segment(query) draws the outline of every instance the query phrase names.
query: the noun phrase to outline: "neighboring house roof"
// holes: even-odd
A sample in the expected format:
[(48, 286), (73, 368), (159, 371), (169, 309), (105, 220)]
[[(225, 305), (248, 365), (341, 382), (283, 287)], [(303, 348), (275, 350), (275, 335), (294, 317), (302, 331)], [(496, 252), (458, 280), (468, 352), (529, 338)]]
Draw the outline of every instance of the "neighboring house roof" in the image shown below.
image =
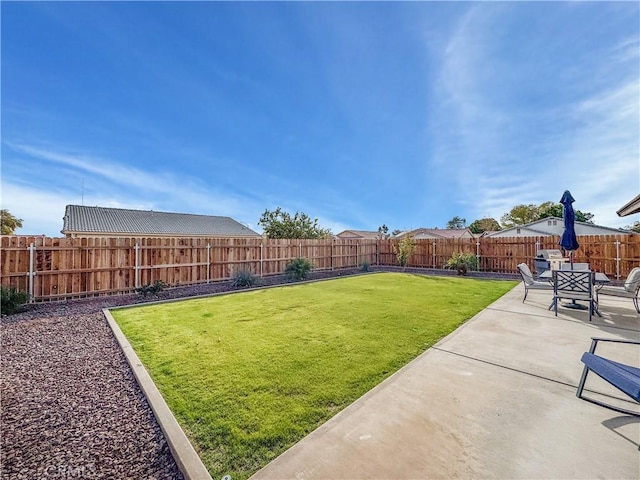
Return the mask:
[(123, 209), (114, 208), (67, 205), (66, 207), (62, 233), (68, 236), (88, 235), (167, 236), (237, 237), (259, 237), (259, 234), (229, 217)]
[(376, 240), (381, 238), (380, 232), (376, 231), (347, 230), (344, 230), (336, 235), (336, 237), (347, 239), (351, 238), (364, 239), (369, 239)]
[(618, 216), (622, 217), (634, 214), (640, 212), (640, 194), (626, 204), (620, 209), (617, 212)]
[(460, 229), (439, 229), (420, 228), (403, 232), (395, 236), (397, 238), (401, 238), (406, 235), (411, 235), (414, 239), (437, 238), (474, 238), (475, 236), (468, 228)]
[[(492, 237), (538, 236), (562, 235), (564, 228), (564, 222), (562, 218), (556, 217), (548, 217), (527, 224), (515, 226), (510, 228), (495, 232), (490, 232), (485, 236)], [(625, 234), (629, 234), (634, 233), (628, 230), (623, 230), (576, 221), (575, 226), (576, 235), (600, 235)]]

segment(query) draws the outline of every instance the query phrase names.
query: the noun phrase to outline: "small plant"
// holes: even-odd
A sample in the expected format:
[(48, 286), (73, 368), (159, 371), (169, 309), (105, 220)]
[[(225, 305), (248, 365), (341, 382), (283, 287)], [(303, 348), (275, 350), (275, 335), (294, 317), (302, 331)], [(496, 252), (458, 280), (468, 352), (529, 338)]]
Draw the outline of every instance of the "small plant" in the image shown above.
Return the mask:
[(409, 235), (404, 235), (398, 244), (393, 244), (393, 248), (397, 258), (399, 264), (404, 268), (406, 267), (409, 259), (414, 252), (416, 248), (416, 244), (414, 241), (413, 237)]
[(241, 270), (236, 272), (231, 283), (233, 287), (238, 288), (244, 288), (251, 287), (255, 286), (258, 282), (259, 278), (251, 272), (247, 270)]
[(478, 261), (477, 263), (477, 258), (474, 254), (470, 253), (463, 253), (455, 252), (447, 262), (447, 266), (451, 268), (455, 268), (459, 275), (466, 275), (468, 270), (477, 269)]
[(0, 295), (1, 299), (0, 304), (0, 312), (3, 314), (9, 315), (16, 312), (20, 306), (26, 303), (28, 299), (28, 295), (27, 292), (19, 291), (15, 288), (0, 287)]
[(135, 291), (140, 294), (144, 297), (151, 295), (155, 296), (163, 290), (167, 285), (161, 280), (156, 280), (153, 284), (149, 284), (136, 288)]
[(369, 272), (373, 269), (371, 269), (371, 265), (368, 261), (364, 260), (361, 264), (360, 269), (360, 271), (365, 272)]
[(285, 268), (285, 273), (291, 278), (295, 280), (303, 280), (307, 278), (313, 268), (311, 262), (307, 259), (302, 257), (298, 257), (287, 264)]

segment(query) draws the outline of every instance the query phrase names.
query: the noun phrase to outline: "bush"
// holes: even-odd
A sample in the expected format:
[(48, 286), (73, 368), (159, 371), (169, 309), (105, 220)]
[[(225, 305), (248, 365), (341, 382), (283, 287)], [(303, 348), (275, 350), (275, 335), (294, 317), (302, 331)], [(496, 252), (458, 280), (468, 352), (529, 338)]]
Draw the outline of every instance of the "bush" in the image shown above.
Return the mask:
[(231, 283), (233, 287), (238, 288), (243, 288), (252, 287), (259, 283), (259, 278), (249, 271), (245, 270), (241, 270), (236, 272)]
[(371, 269), (371, 264), (367, 261), (366, 260), (362, 262), (360, 267), (360, 271), (365, 272), (369, 272), (373, 269)]
[(153, 284), (149, 284), (136, 288), (135, 291), (145, 297), (150, 294), (155, 296), (163, 290), (167, 286), (164, 282), (160, 280), (156, 280)]
[(27, 302), (29, 298), (27, 292), (19, 291), (14, 288), (0, 287), (0, 295), (1, 299), (0, 304), (0, 312), (3, 314), (9, 315), (16, 312), (19, 308), (19, 307)]
[(287, 264), (285, 269), (285, 273), (291, 278), (295, 280), (303, 280), (307, 278), (313, 268), (311, 263), (307, 258), (298, 257)]
[(410, 257), (414, 252), (416, 248), (416, 244), (412, 236), (407, 234), (403, 236), (398, 244), (393, 244), (393, 248), (397, 258), (399, 264), (404, 268), (406, 267)]
[(477, 269), (478, 261), (477, 263), (477, 258), (474, 254), (470, 253), (463, 253), (455, 252), (447, 262), (446, 266), (456, 269), (459, 275), (466, 275), (468, 270)]

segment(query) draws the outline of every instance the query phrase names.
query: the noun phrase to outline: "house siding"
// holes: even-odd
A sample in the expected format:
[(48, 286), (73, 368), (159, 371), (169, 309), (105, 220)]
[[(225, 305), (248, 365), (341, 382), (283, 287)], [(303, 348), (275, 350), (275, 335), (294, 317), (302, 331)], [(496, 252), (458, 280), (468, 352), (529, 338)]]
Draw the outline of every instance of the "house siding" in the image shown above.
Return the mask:
[[(561, 236), (564, 231), (564, 223), (563, 219), (555, 217), (549, 217), (525, 225), (514, 227), (497, 232), (492, 232), (486, 235), (489, 237), (528, 237), (552, 235)], [(595, 235), (627, 234), (632, 232), (624, 230), (619, 230), (607, 227), (589, 224), (581, 222), (575, 222), (575, 227), (576, 235), (580, 236)]]

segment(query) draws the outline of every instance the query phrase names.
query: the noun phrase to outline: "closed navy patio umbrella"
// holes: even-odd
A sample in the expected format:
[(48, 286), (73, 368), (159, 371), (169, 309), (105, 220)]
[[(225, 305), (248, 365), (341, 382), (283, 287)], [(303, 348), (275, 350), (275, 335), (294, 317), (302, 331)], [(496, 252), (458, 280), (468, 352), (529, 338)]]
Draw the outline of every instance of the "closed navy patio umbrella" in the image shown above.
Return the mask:
[(564, 193), (560, 201), (563, 206), (564, 231), (559, 244), (564, 250), (570, 251), (570, 261), (571, 267), (573, 270), (573, 251), (577, 250), (579, 247), (575, 231), (575, 213), (572, 205), (575, 200), (567, 189)]

